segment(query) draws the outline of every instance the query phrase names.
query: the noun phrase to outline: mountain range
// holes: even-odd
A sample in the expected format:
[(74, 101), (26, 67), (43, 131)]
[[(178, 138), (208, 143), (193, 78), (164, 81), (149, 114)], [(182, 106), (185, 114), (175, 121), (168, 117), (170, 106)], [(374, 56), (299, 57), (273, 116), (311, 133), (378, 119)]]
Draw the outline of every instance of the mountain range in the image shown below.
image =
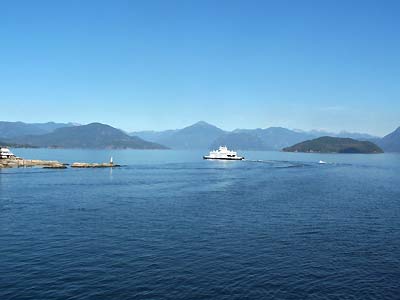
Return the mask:
[(374, 136), (362, 133), (352, 133), (346, 132), (334, 133), (323, 131), (305, 131), (295, 130), (279, 127), (272, 127), (264, 129), (238, 129), (231, 131), (225, 131), (213, 125), (201, 121), (182, 129), (162, 131), (142, 131), (130, 132), (131, 135), (140, 137), (147, 140), (165, 145), (173, 149), (187, 149), (191, 150), (198, 149), (214, 149), (221, 145), (226, 145), (233, 149), (240, 150), (280, 150), (303, 141), (309, 140), (323, 136), (328, 136), (348, 138), (352, 138), (360, 140), (368, 140), (372, 141), (379, 140), (379, 137)]
[(191, 150), (199, 149), (204, 150), (216, 148), (221, 145), (226, 145), (233, 149), (240, 150), (280, 150), (298, 143), (324, 136), (344, 138), (351, 138), (363, 141), (371, 141), (377, 144), (387, 152), (400, 152), (400, 128), (382, 138), (362, 133), (353, 133), (345, 132), (335, 133), (317, 130), (307, 131), (295, 130), (279, 127), (248, 129), (238, 129), (231, 131), (226, 131), (208, 123), (201, 121), (184, 128), (161, 131), (142, 131), (132, 132), (128, 134), (119, 129), (114, 128), (108, 125), (97, 123), (82, 125), (71, 123), (56, 123), (52, 122), (44, 123), (0, 122), (0, 140), (9, 145), (13, 144), (28, 145), (39, 147), (84, 148), (120, 148), (143, 149), (166, 149), (164, 148)]
[(138, 137), (130, 136), (123, 132), (123, 131), (101, 123), (92, 123), (87, 125), (72, 126), (68, 126), (56, 129), (52, 132), (40, 135), (25, 135), (6, 140), (6, 142), (10, 142), (18, 144), (27, 144), (35, 147), (58, 148), (87, 148), (100, 149), (104, 148), (131, 149), (165, 149), (168, 148), (156, 143), (145, 141)]
[(209, 149), (212, 142), (222, 135), (226, 133), (225, 131), (213, 125), (207, 123), (203, 121), (200, 121), (190, 126), (177, 130), (170, 130), (158, 132), (151, 132), (147, 131), (143, 132), (136, 132), (129, 134), (133, 136), (137, 136), (150, 141), (159, 143), (168, 147), (172, 149), (182, 149), (186, 150), (201, 149)]

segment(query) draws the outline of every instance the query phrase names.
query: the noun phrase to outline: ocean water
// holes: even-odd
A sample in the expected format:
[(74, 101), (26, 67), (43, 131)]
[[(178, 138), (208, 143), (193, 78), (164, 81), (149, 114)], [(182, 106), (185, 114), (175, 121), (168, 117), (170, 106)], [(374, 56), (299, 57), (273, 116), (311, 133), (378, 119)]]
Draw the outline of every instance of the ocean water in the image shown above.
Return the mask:
[[(167, 151), (106, 151), (15, 149), (17, 155), (28, 158), (55, 159), (70, 163), (75, 161), (94, 162), (108, 161), (110, 156), (124, 167), (112, 169), (77, 169), (53, 170), (34, 168), (0, 170), (0, 299), (282, 299), (400, 299), (400, 155), (392, 154), (372, 155), (328, 155), (267, 152), (245, 152), (246, 162), (202, 161), (203, 152)], [(328, 164), (317, 164), (322, 159)]]

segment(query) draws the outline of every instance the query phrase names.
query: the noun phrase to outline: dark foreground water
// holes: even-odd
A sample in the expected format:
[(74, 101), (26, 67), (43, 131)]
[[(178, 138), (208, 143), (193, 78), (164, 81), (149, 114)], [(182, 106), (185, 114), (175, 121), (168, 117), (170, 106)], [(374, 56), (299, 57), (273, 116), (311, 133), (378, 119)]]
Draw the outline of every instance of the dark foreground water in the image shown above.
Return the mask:
[[(264, 152), (249, 152), (244, 155), (255, 161), (232, 162), (201, 161), (201, 153), (164, 151), (122, 151), (112, 153), (115, 161), (128, 165), (119, 169), (88, 169), (72, 170), (17, 169), (0, 171), (0, 299), (313, 299), (400, 299), (400, 155), (310, 155)], [(65, 161), (105, 161), (111, 153), (105, 151), (15, 150), (23, 157), (58, 159)], [(317, 164), (320, 159), (327, 161), (326, 165)]]

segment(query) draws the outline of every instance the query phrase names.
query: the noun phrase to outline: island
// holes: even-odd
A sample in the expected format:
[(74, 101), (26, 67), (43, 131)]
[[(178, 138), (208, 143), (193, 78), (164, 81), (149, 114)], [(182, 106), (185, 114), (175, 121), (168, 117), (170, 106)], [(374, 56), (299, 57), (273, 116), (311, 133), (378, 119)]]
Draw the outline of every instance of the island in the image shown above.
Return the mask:
[(282, 151), (287, 152), (294, 152), (317, 153), (353, 153), (372, 154), (383, 153), (383, 151), (380, 147), (373, 143), (368, 141), (359, 141), (354, 139), (348, 138), (341, 138), (325, 136), (318, 138), (302, 142), (289, 147), (283, 148)]
[(89, 163), (75, 162), (70, 166), (73, 168), (108, 168), (121, 167), (121, 165), (117, 164), (112, 163), (114, 162), (104, 163)]

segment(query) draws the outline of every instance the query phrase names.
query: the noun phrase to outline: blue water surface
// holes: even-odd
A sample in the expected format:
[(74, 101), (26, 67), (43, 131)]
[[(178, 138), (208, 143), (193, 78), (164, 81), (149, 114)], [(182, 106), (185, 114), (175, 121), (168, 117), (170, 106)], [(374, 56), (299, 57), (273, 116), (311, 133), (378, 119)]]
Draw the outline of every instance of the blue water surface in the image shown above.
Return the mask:
[[(53, 170), (36, 168), (0, 169), (0, 299), (314, 299), (399, 299), (400, 292), (400, 155), (392, 154), (372, 155), (329, 155), (270, 152), (244, 152), (247, 161), (202, 161), (203, 152), (173, 151), (149, 151), (13, 149), (17, 155), (27, 158), (59, 160), (68, 164), (76, 161), (93, 162), (109, 161), (110, 156), (123, 167), (111, 169), (77, 169)], [(322, 159), (328, 164), (317, 164)]]

